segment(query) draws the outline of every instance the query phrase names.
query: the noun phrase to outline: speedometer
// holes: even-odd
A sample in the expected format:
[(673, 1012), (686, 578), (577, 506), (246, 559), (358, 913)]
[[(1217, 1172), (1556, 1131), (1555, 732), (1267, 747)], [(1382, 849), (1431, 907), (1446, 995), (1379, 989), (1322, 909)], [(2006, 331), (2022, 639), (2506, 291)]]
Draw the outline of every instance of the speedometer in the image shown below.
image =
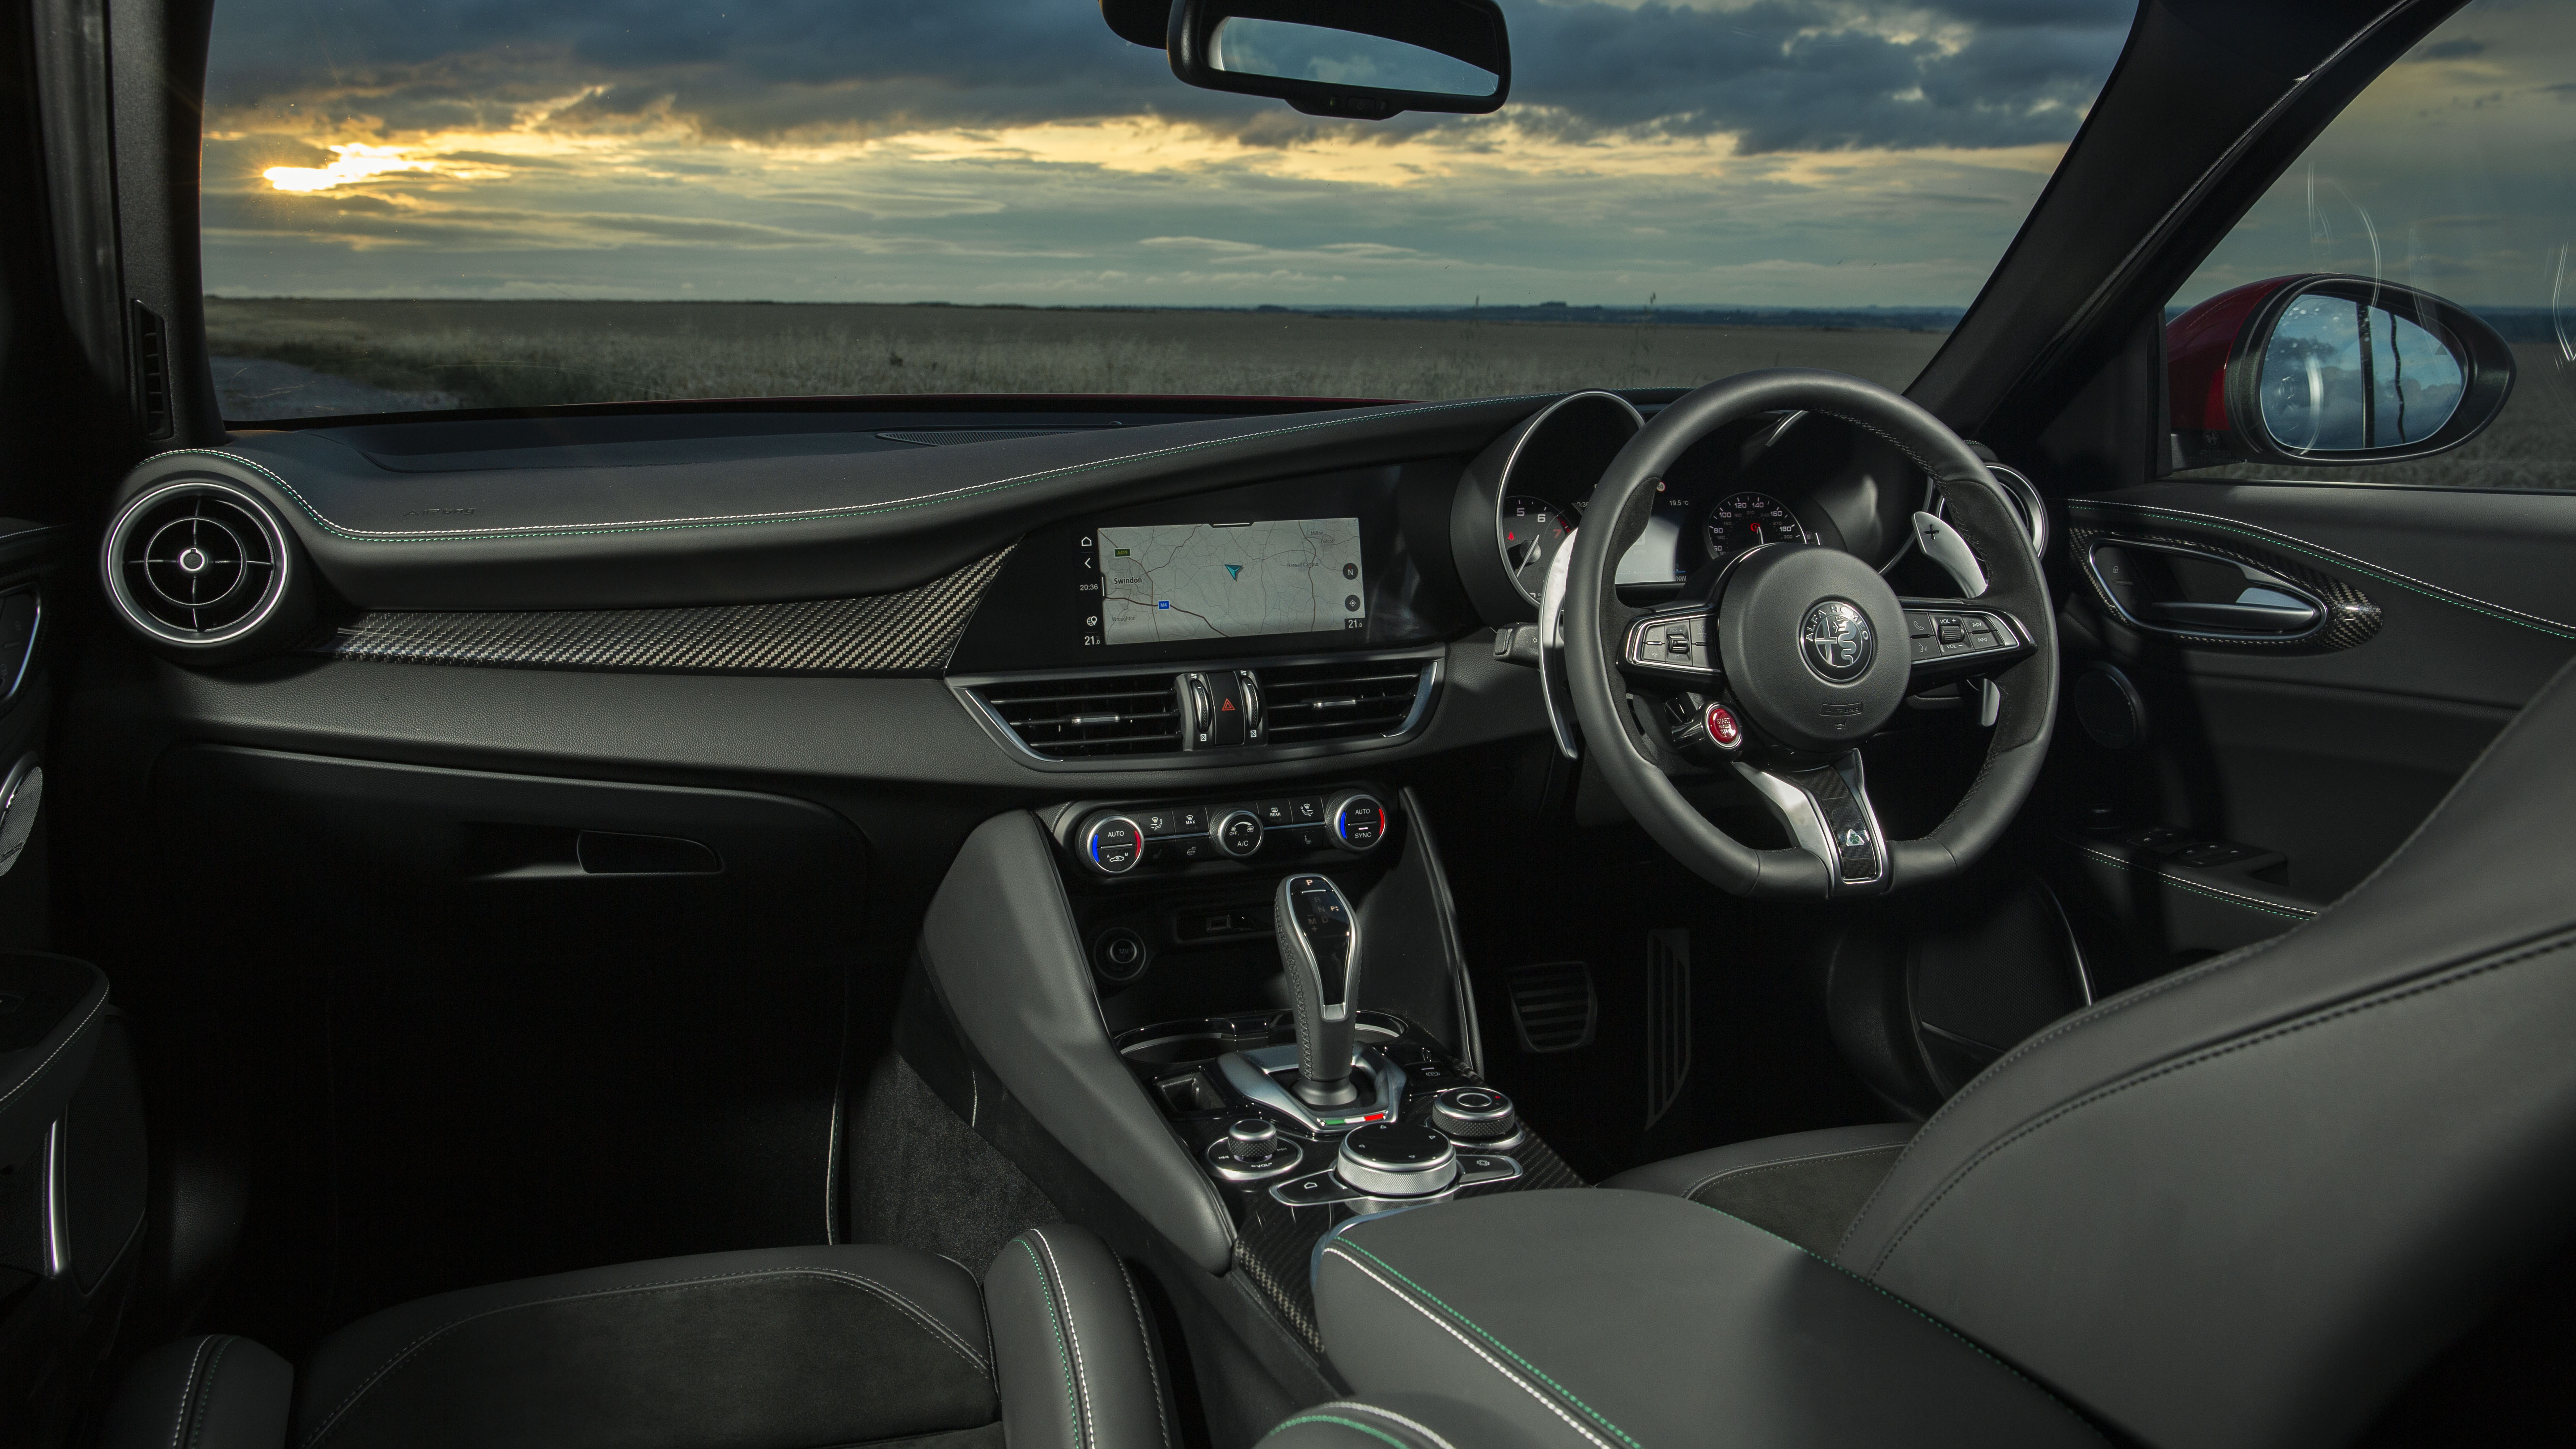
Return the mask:
[(1742, 492), (1723, 499), (1711, 510), (1705, 531), (1710, 560), (1723, 564), (1749, 549), (1771, 542), (1803, 543), (1808, 537), (1796, 515), (1778, 499), (1758, 492)]
[(1499, 514), (1505, 562), (1521, 589), (1534, 600), (1543, 593), (1549, 566), (1574, 524), (1562, 506), (1531, 496), (1513, 496), (1504, 498)]

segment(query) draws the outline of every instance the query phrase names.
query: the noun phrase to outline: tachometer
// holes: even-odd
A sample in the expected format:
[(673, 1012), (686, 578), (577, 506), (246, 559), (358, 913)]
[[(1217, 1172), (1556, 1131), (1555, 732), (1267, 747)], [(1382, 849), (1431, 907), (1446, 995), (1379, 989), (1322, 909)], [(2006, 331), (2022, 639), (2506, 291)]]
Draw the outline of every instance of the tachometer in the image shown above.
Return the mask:
[(1502, 502), (1500, 514), (1502, 542), (1507, 566), (1522, 589), (1535, 600), (1543, 591), (1549, 566), (1575, 522), (1564, 508), (1547, 500), (1528, 496), (1507, 496)]
[(1710, 560), (1722, 563), (1751, 548), (1770, 542), (1804, 543), (1808, 537), (1796, 515), (1782, 502), (1766, 494), (1744, 491), (1721, 500), (1711, 510), (1705, 532)]

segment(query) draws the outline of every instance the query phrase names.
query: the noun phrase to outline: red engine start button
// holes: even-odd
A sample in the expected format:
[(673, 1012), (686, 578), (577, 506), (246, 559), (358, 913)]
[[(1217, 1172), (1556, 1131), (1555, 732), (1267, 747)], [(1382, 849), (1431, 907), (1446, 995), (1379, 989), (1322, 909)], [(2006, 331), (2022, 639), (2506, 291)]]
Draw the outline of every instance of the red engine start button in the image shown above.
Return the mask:
[(1711, 741), (1722, 749), (1734, 750), (1743, 743), (1743, 733), (1740, 723), (1728, 708), (1721, 704), (1710, 704), (1705, 711), (1704, 726)]

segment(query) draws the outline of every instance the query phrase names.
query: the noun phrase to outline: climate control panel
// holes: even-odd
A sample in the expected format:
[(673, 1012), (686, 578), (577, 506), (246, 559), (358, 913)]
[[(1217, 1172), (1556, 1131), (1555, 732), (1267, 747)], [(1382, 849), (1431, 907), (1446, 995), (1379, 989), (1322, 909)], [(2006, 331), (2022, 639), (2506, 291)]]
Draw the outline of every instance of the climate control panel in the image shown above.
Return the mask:
[(1396, 816), (1384, 796), (1369, 787), (1345, 786), (1325, 790), (1213, 801), (1100, 806), (1080, 812), (1068, 842), (1078, 861), (1094, 875), (1108, 878), (1210, 862), (1267, 860), (1299, 853), (1334, 851), (1364, 855), (1376, 850), (1393, 830)]

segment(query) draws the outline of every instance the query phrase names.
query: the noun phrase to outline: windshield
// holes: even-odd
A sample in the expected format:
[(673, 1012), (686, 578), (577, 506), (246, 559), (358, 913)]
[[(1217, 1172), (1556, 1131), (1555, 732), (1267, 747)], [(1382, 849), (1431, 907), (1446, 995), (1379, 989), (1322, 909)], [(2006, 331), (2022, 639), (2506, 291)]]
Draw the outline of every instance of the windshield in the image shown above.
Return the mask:
[(1119, 40), (1089, 0), (525, 0), (218, 0), (205, 121), (203, 252), (209, 344), (226, 416), (236, 422), (393, 411), (685, 398), (976, 392), (1202, 394), (1431, 399), (1598, 387), (1688, 386), (1751, 367), (1815, 364), (1902, 386), (1928, 359), (2011, 240), (2118, 55), (2132, 4), (1761, 0), (1672, 5), (1506, 0), (1514, 67), (1510, 103), (1492, 115), (1317, 120), (1272, 101), (1184, 87), (1161, 52)]

